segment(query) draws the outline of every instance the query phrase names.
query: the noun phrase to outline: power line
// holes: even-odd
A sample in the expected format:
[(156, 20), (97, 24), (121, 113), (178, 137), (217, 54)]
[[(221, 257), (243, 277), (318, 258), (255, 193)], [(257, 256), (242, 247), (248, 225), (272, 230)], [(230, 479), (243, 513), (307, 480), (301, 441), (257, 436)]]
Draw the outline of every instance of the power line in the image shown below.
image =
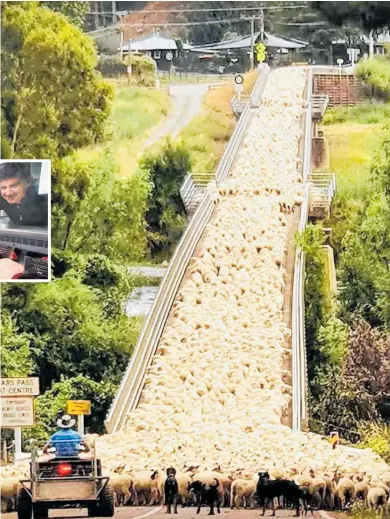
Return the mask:
[[(183, 9), (161, 10), (124, 10), (129, 14), (133, 13), (146, 14), (169, 13), (187, 13), (206, 12), (213, 13), (211, 12), (232, 11), (254, 11), (262, 9), (267, 10), (278, 10), (304, 8), (308, 7), (305, 5), (290, 5), (286, 6), (276, 6), (242, 7), (224, 8), (210, 9)], [(86, 13), (86, 15), (107, 14), (113, 15), (114, 11), (94, 11)], [(122, 11), (119, 9), (115, 11), (117, 13)]]
[[(119, 22), (118, 25), (120, 27), (139, 27), (150, 26), (155, 27), (178, 26), (191, 26), (206, 25), (226, 23), (233, 23), (240, 22), (251, 21), (251, 18), (240, 18), (238, 19), (234, 19), (214, 20), (199, 22), (174, 22), (150, 23), (146, 22), (140, 23), (123, 23)], [(252, 18), (255, 20), (260, 20), (260, 18)]]

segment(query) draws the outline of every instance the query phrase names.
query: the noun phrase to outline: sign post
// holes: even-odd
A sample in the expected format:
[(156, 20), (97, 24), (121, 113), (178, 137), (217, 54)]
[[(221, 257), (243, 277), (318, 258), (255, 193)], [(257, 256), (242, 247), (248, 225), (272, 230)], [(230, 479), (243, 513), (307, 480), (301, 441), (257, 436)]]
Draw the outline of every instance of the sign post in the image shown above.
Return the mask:
[(0, 378), (1, 414), (1, 424), (3, 428), (10, 428), (14, 429), (15, 454), (15, 459), (21, 458), (22, 453), (22, 427), (32, 427), (35, 423), (34, 402), (34, 397), (39, 395), (39, 377), (10, 377), (8, 378)]
[(84, 435), (84, 415), (91, 415), (91, 401), (81, 400), (67, 400), (67, 413), (70, 415), (76, 415), (78, 419), (77, 421), (79, 434), (82, 436)]
[(236, 91), (238, 95), (238, 99), (240, 100), (241, 93), (243, 92), (244, 88), (243, 84), (244, 80), (243, 76), (239, 74), (237, 75), (236, 75), (234, 79), (235, 83), (235, 91)]

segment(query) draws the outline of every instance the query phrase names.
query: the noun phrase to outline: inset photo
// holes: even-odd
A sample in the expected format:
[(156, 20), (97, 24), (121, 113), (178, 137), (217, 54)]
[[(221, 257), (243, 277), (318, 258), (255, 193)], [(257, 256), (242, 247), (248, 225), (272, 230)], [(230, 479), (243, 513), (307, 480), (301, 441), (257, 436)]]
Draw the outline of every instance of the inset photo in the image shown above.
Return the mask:
[(45, 282), (50, 281), (50, 246), (51, 168), (50, 160), (22, 160), (0, 160), (0, 282), (18, 281), (29, 282)]

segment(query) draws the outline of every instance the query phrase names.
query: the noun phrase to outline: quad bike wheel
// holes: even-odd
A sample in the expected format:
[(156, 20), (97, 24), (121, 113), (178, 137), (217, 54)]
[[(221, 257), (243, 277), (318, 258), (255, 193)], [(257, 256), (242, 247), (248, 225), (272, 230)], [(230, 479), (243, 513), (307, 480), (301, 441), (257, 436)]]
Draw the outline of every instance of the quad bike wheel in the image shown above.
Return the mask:
[(18, 493), (17, 500), (17, 513), (18, 519), (32, 519), (32, 514), (33, 510), (31, 497), (28, 493), (25, 488), (21, 488)]

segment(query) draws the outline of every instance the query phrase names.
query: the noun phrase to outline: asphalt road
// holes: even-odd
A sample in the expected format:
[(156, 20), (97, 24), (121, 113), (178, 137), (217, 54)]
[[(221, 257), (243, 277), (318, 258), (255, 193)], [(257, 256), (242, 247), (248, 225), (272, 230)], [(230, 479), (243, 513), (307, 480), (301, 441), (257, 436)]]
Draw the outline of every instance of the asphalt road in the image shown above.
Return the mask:
[[(178, 508), (178, 515), (167, 515), (165, 507), (155, 507), (124, 507), (116, 508), (114, 519), (145, 519), (150, 517), (154, 519), (171, 518), (196, 519), (200, 519), (205, 516), (208, 516), (209, 511), (209, 507), (202, 507), (200, 514), (197, 516), (195, 507), (185, 508)], [(252, 510), (237, 509), (222, 508), (220, 514), (215, 514), (222, 519), (254, 519), (260, 517), (262, 512), (259, 508)], [(83, 518), (87, 517), (87, 511), (83, 509), (53, 510), (49, 512), (49, 518), (63, 519), (75, 518)], [(284, 519), (294, 518), (295, 510), (276, 510), (276, 517)], [(314, 512), (312, 517), (309, 512), (307, 517), (315, 519), (326, 519), (326, 514)], [(17, 513), (6, 513), (2, 515), (3, 519), (17, 519)], [(267, 510), (265, 517), (271, 517), (273, 511)], [(328, 519), (333, 519), (329, 515)]]
[(168, 117), (158, 126), (152, 130), (152, 134), (143, 144), (144, 149), (151, 146), (160, 140), (168, 136), (173, 137), (177, 136), (180, 132), (200, 110), (203, 98), (209, 89), (209, 84), (204, 84), (186, 85), (176, 85), (169, 88), (169, 93), (173, 101), (173, 105)]

